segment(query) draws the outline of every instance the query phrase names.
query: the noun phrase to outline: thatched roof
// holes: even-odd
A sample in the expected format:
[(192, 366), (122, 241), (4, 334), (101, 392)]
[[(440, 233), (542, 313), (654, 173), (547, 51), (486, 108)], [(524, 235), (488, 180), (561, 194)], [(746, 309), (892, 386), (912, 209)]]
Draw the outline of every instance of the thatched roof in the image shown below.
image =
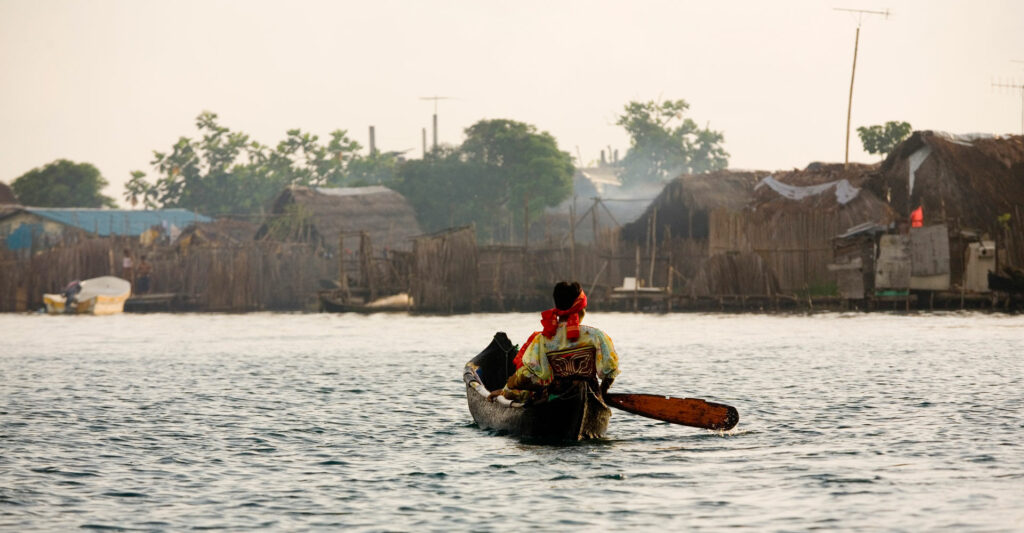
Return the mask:
[(4, 183), (0, 181), (0, 205), (4, 205), (17, 204), (18, 202), (14, 193), (11, 187)]
[(185, 245), (239, 245), (253, 240), (260, 226), (246, 221), (230, 219), (219, 219), (213, 222), (192, 224), (183, 230), (177, 239), (176, 244)]
[[(323, 245), (331, 249), (337, 249), (340, 235), (367, 232), (375, 250), (389, 249), (407, 251), (412, 250), (412, 238), (422, 233), (410, 204), (402, 195), (386, 187), (380, 186), (345, 188), (315, 188), (300, 186), (292, 186), (285, 190), (273, 201), (272, 213), (278, 217), (287, 215), (291, 206), (298, 206), (303, 217), (308, 217), (308, 223), (312, 226), (307, 234), (322, 240)], [(266, 234), (267, 223), (259, 232)]]
[(812, 163), (805, 169), (779, 173), (763, 178), (754, 188), (753, 199), (747, 209), (752, 220), (764, 223), (777, 219), (781, 215), (788, 215), (805, 212), (835, 213), (838, 217), (839, 229), (843, 230), (864, 223), (888, 224), (896, 219), (888, 204), (863, 186), (878, 165), (851, 164), (846, 168), (841, 164)]
[(925, 224), (946, 222), (964, 228), (972, 228), (994, 233), (998, 228), (997, 216), (1013, 211), (1014, 206), (1024, 205), (1024, 136), (955, 135), (930, 131), (917, 131), (897, 147), (884, 162), (867, 186), (881, 197), (890, 194), (892, 207), (904, 220), (916, 206), (923, 206)]
[(712, 210), (720, 208), (740, 210), (751, 200), (754, 186), (760, 178), (769, 175), (767, 171), (736, 171), (725, 170), (702, 174), (687, 174), (680, 176), (668, 183), (637, 220), (623, 227), (623, 238), (637, 242), (645, 240), (650, 217), (656, 216), (657, 234), (659, 240), (665, 237), (666, 227), (670, 228), (673, 237), (708, 238), (708, 215)]

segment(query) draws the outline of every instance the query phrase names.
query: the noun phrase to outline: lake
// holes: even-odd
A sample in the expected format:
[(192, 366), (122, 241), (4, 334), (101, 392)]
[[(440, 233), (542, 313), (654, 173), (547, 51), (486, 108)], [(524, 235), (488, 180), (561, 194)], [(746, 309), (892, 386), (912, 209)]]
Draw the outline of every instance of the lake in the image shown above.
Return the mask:
[(611, 390), (697, 397), (736, 406), (741, 418), (735, 430), (718, 432), (671, 425), (615, 410), (606, 439), (567, 445), (541, 444), (495, 434), (475, 427), (467, 408), (461, 368), (501, 329), (518, 343), (540, 325), (536, 314), (490, 314), (446, 317), (308, 314), (54, 316), (0, 314), (0, 528), (15, 531), (87, 529), (143, 531), (215, 530), (520, 531), (528, 529), (689, 530), (1024, 531), (1024, 317), (970, 313), (902, 315), (880, 313), (795, 315), (638, 314), (593, 312), (583, 322), (603, 328), (616, 343), (622, 374)]

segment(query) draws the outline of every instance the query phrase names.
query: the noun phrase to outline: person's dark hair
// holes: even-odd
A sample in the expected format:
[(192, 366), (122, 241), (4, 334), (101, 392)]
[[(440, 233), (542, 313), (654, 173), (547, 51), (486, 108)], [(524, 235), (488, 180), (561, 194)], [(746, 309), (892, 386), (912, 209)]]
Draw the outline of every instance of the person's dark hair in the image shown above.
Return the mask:
[(563, 310), (570, 309), (582, 290), (581, 286), (578, 282), (560, 281), (554, 286), (553, 297), (556, 308)]

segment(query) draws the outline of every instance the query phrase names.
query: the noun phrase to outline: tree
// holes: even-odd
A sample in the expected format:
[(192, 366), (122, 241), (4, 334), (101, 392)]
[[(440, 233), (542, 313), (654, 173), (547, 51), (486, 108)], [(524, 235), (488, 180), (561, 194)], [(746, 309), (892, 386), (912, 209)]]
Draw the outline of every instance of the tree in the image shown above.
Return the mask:
[(34, 169), (17, 178), (12, 184), (12, 188), (20, 203), (27, 206), (46, 207), (116, 207), (115, 201), (99, 192), (108, 184), (96, 167), (88, 163), (77, 163), (64, 159), (59, 159), (41, 168)]
[(889, 121), (882, 125), (874, 125), (866, 127), (858, 127), (857, 131), (865, 150), (871, 154), (880, 154), (883, 158), (893, 151), (897, 145), (907, 138), (912, 133), (912, 128), (909, 123), (900, 121)]
[(348, 138), (344, 130), (335, 130), (326, 144), (319, 144), (319, 137), (297, 129), (287, 130), (285, 138), (273, 149), (252, 140), (244, 133), (231, 131), (218, 123), (216, 114), (203, 111), (195, 121), (201, 136), (196, 141), (182, 136), (169, 152), (154, 152), (153, 166), (159, 175), (154, 182), (147, 181), (145, 172), (135, 171), (126, 186), (125, 198), (134, 206), (140, 201), (147, 207), (181, 207), (212, 215), (257, 213), (287, 185), (333, 186), (346, 185), (350, 180), (349, 168), (353, 161), (361, 160), (357, 154), (360, 144)]
[(626, 105), (616, 124), (624, 127), (631, 138), (631, 146), (622, 161), (624, 183), (631, 184), (664, 182), (682, 173), (701, 173), (727, 168), (729, 154), (720, 146), (724, 141), (724, 133), (707, 128), (701, 129), (691, 118), (684, 118), (684, 112), (690, 108), (685, 100), (679, 100), (638, 102), (633, 100)]
[(396, 187), (416, 208), (421, 225), (428, 231), (474, 222), (481, 237), (492, 236), (501, 228), (507, 227), (510, 218), (518, 226), (524, 224), (524, 216), (534, 219), (545, 207), (557, 205), (571, 193), (574, 168), (569, 154), (558, 149), (555, 139), (548, 132), (538, 132), (534, 126), (510, 120), (481, 120), (465, 130), (467, 138), (459, 148), (440, 150), (422, 161), (410, 161), (400, 166)]
[(395, 189), (406, 197), (415, 210), (422, 229), (429, 232), (475, 223), (481, 235), (490, 235), (493, 229), (492, 219), (497, 204), (489, 202), (495, 192), (487, 189), (485, 180), (480, 179), (485, 175), (485, 169), (475, 163), (464, 161), (457, 149), (441, 148), (425, 159), (408, 161), (398, 167)]

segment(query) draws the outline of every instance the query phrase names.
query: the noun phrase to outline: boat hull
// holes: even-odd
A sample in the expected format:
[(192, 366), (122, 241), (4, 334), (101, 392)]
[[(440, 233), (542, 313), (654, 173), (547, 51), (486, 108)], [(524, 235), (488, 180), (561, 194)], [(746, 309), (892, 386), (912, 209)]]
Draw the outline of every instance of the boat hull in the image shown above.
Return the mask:
[(80, 283), (80, 290), (74, 297), (74, 304), (70, 312), (67, 308), (66, 294), (44, 294), (43, 298), (48, 314), (63, 314), (67, 312), (75, 314), (108, 315), (122, 313), (126, 302), (131, 293), (131, 285), (129, 281), (111, 276), (103, 276), (85, 280)]
[(498, 333), (487, 348), (466, 365), (464, 376), (470, 413), (479, 427), (518, 436), (542, 439), (575, 441), (602, 437), (606, 432), (611, 416), (611, 411), (588, 381), (577, 381), (567, 386), (561, 394), (547, 401), (525, 405), (499, 397), (492, 401), (488, 400), (489, 391), (501, 388), (507, 378), (514, 370), (512, 363), (516, 350), (508, 340), (504, 333)]
[[(119, 296), (107, 296), (99, 295), (83, 300), (78, 300), (70, 313), (74, 314), (105, 315), (117, 314), (123, 312), (125, 303), (128, 298), (128, 294)], [(44, 303), (49, 314), (63, 314), (67, 313), (64, 295), (58, 294), (44, 294)]]

